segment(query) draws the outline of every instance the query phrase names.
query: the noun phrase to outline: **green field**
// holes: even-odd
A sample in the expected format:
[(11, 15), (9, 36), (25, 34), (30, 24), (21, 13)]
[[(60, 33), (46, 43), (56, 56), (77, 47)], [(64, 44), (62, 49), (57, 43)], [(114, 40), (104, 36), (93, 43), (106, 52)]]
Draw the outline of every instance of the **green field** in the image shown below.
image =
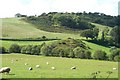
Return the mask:
[[(11, 69), (11, 71), (9, 75), (3, 74), (2, 75), (3, 78), (92, 78), (91, 73), (98, 71), (102, 72), (98, 75), (98, 78), (106, 78), (108, 74), (105, 72), (109, 71), (112, 71), (113, 73), (108, 77), (111, 78), (118, 78), (118, 70), (113, 70), (114, 67), (118, 69), (118, 64), (117, 62), (101, 61), (95, 60), (79, 59), (64, 58), (56, 57), (52, 57), (36, 56), (31, 55), (17, 54), (4, 54), (4, 55), (0, 55), (1, 56), (2, 56), (2, 66), (9, 66)], [(76, 70), (73, 70), (69, 69), (73, 66), (76, 66)], [(57, 70), (52, 70), (51, 68), (53, 65), (56, 69)], [(29, 71), (28, 68), (31, 67), (34, 69), (31, 71)], [(37, 68), (35, 67), (37, 64), (40, 65), (40, 68)], [(12, 58), (14, 60), (12, 64), (11, 62)], [(46, 64), (46, 62), (49, 62), (49, 65)], [(28, 63), (28, 65), (25, 65), (25, 63)], [(16, 61), (17, 60), (19, 61)]]
[(67, 37), (76, 38), (80, 38), (79, 33), (78, 35), (72, 34), (58, 33), (48, 32), (41, 30), (40, 30), (36, 28), (31, 24), (27, 23), (26, 22), (21, 20), (21, 18), (3, 18), (2, 21), (2, 25), (0, 27), (2, 27), (0, 31), (2, 31), (2, 37), (5, 38), (16, 38), (14, 39), (19, 38), (35, 38), (43, 36), (46, 36), (48, 38), (69, 38)]
[(52, 42), (56, 40), (50, 41), (12, 41), (0, 40), (2, 42), (2, 46), (3, 46), (8, 49), (10, 46), (10, 45), (15, 44), (17, 44), (21, 46), (24, 45), (40, 45), (45, 42), (46, 44), (47, 42), (47, 44)]

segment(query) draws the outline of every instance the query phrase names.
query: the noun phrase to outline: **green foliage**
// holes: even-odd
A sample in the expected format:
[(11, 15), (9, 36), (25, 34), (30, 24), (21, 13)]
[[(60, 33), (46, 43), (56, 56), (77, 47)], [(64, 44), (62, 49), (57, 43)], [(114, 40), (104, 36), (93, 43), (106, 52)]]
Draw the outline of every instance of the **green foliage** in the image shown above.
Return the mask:
[(85, 50), (79, 47), (77, 47), (73, 50), (76, 58), (81, 58), (81, 59), (85, 58), (85, 53), (84, 55)]
[(41, 50), (41, 54), (45, 56), (49, 56), (52, 51), (50, 47), (50, 46), (45, 44), (45, 45), (42, 46)]
[(40, 50), (42, 46), (43, 45), (26, 45), (28, 46), (23, 46), (21, 49), (21, 53), (26, 54), (36, 55), (40, 55)]
[(114, 41), (117, 46), (120, 46), (120, 34), (119, 36), (120, 32), (120, 26), (118, 26), (114, 27), (111, 31), (110, 35), (111, 35)]
[(95, 37), (94, 34), (93, 30), (89, 29), (88, 30), (84, 30), (80, 35), (83, 37), (86, 37), (86, 39), (90, 38), (93, 39)]
[(99, 60), (106, 60), (107, 56), (106, 57), (106, 52), (101, 50), (99, 50), (95, 51), (95, 53), (93, 54), (93, 58)]
[[(119, 49), (115, 49), (111, 51), (111, 54), (109, 55), (109, 60), (115, 60), (116, 62), (117, 58), (119, 58), (120, 55), (120, 50)], [(118, 56), (118, 57), (115, 56)], [(116, 57), (116, 58), (115, 58)]]
[(114, 61), (119, 62), (120, 62), (120, 55), (118, 55), (114, 57)]
[(12, 44), (9, 49), (9, 52), (12, 53), (20, 53), (21, 49), (21, 47), (17, 44)]
[(92, 57), (91, 58), (92, 53), (90, 51), (86, 50), (84, 53), (85, 55), (86, 60), (87, 59), (91, 59)]
[(3, 54), (7, 52), (5, 47), (0, 47), (0, 54)]

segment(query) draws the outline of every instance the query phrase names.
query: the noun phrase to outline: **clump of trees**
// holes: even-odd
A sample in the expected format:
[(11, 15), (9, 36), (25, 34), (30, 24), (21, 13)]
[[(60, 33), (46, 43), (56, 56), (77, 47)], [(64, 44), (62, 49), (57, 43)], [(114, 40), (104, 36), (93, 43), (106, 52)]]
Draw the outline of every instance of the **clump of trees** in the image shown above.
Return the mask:
[(9, 49), (9, 52), (12, 53), (20, 53), (21, 49), (21, 47), (17, 44), (12, 44)]
[(82, 31), (80, 35), (83, 37), (86, 37), (86, 39), (90, 38), (93, 39), (97, 39), (98, 38), (99, 30), (99, 29), (95, 27), (96, 28), (90, 29), (89, 29)]
[(98, 51), (95, 51), (94, 55), (93, 53), (93, 58), (97, 60), (106, 60), (107, 59), (106, 52), (101, 50), (96, 50)]
[(86, 44), (80, 40), (77, 40), (70, 38), (62, 40), (59, 41), (56, 41), (50, 44), (43, 43), (40, 45), (28, 45), (20, 46), (17, 44), (12, 44), (8, 50), (7, 51), (4, 47), (0, 47), (0, 53), (19, 53), (33, 55), (38, 55), (49, 56), (60, 57), (73, 58), (88, 59), (103, 60), (116, 61), (120, 61), (120, 50), (114, 47), (110, 49), (111, 54), (109, 55), (108, 56), (106, 52), (101, 50), (96, 50), (93, 54), (90, 50), (88, 46), (86, 46)]

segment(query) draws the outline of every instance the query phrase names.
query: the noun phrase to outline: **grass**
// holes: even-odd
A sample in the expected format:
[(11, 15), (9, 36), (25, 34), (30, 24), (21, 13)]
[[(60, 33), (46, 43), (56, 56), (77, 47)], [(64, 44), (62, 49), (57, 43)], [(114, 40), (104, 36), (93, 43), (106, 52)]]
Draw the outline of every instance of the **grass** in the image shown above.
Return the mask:
[(12, 41), (0, 40), (2, 42), (2, 46), (6, 48), (7, 49), (11, 46), (9, 45), (16, 44), (17, 44), (21, 46), (24, 45), (40, 45), (44, 42), (48, 44), (49, 43), (54, 42), (52, 41)]
[[(2, 66), (7, 66), (11, 67), (11, 71), (9, 75), (1, 74), (3, 78), (91, 78), (91, 73), (98, 71), (101, 71), (100, 76), (99, 74), (98, 78), (106, 78), (108, 74), (105, 72), (110, 71), (114, 72), (110, 75), (110, 78), (118, 78), (118, 70), (113, 70), (112, 68), (115, 67), (118, 69), (118, 63), (116, 62), (101, 61), (95, 60), (79, 59), (64, 58), (56, 57), (52, 57), (36, 56), (32, 55), (16, 54), (4, 54), (2, 55), (0, 55), (1, 56), (2, 56)], [(77, 66), (75, 67), (78, 69), (74, 70), (69, 69), (73, 66)], [(38, 64), (40, 65), (40, 69), (39, 67), (38, 69), (34, 66)], [(31, 71), (28, 70), (29, 67), (33, 67), (33, 70)], [(51, 68), (53, 65), (56, 69), (57, 70), (52, 70)], [(14, 62), (12, 64), (11, 61), (13, 58)], [(49, 62), (49, 65), (46, 64), (46, 62)], [(28, 65), (25, 65), (25, 63), (28, 63)], [(17, 59), (19, 61), (14, 61)]]
[(101, 50), (107, 52), (105, 53), (110, 54), (110, 48), (108, 47), (103, 46), (89, 42), (85, 41), (82, 41), (86, 43), (86, 45), (87, 45), (91, 48), (91, 52), (93, 52), (93, 53), (97, 50)]
[(35, 29), (35, 25), (34, 27), (33, 25), (28, 23), (21, 20), (21, 18), (2, 18), (2, 25), (0, 27), (3, 27), (1, 28), (0, 29), (2, 29), (2, 37), (5, 38), (16, 38), (14, 39), (19, 38), (35, 38), (43, 36), (46, 36), (48, 38), (61, 38), (59, 39), (64, 38), (69, 38), (67, 37), (75, 38), (79, 38), (80, 37), (78, 33), (78, 35), (74, 34), (70, 34), (60, 33), (47, 32), (47, 31), (40, 30), (36, 28)]

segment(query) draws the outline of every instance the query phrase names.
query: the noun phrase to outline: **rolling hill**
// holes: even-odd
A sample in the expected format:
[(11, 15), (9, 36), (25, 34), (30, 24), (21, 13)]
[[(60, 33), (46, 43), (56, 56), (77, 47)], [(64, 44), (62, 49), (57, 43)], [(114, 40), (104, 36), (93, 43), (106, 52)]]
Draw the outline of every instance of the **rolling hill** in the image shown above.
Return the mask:
[(35, 38), (43, 36), (46, 36), (48, 38), (66, 38), (70, 37), (75, 38), (79, 38), (80, 37), (78, 33), (78, 35), (71, 34), (59, 33), (48, 32), (41, 30), (40, 30), (36, 28), (31, 24), (28, 23), (21, 20), (21, 18), (3, 18), (2, 21), (2, 25), (0, 27), (3, 27), (1, 28), (0, 28), (2, 32), (2, 38), (15, 38), (13, 39), (20, 38)]

